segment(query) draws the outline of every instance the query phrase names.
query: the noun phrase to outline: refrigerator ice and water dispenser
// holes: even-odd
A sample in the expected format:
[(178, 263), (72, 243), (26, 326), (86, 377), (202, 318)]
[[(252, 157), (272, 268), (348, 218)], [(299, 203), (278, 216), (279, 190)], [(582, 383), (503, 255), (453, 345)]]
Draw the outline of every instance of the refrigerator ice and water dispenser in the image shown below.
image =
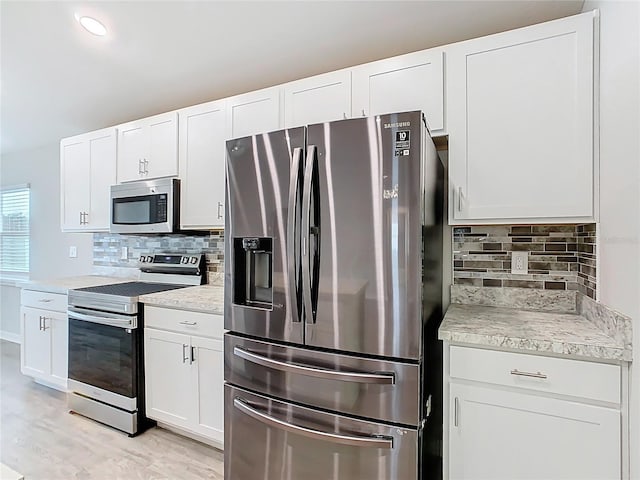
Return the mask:
[(242, 238), (234, 238), (234, 304), (239, 305), (264, 309), (273, 309), (273, 276), (272, 261), (273, 245), (272, 238), (266, 237), (246, 237)]

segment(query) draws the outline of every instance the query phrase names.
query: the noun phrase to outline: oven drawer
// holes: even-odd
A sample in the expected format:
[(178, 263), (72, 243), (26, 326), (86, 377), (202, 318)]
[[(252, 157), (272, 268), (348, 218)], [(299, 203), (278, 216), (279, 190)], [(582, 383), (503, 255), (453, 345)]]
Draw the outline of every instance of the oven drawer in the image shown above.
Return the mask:
[(293, 479), (316, 480), (385, 480), (389, 479), (414, 480), (418, 478), (418, 433), (416, 429), (400, 428), (328, 413), (295, 405), (248, 392), (225, 384), (225, 479), (258, 480), (286, 480)]
[(67, 309), (67, 295), (36, 291), (34, 290), (28, 290), (22, 289), (21, 294), (21, 305), (23, 306), (41, 309), (66, 313)]
[(224, 323), (223, 316), (221, 315), (158, 307), (145, 305), (144, 310), (145, 317), (144, 322), (145, 327), (167, 330), (185, 334), (202, 336), (222, 339), (223, 335)]
[(224, 346), (225, 362), (225, 381), (232, 384), (272, 396), (311, 406), (358, 416), (407, 425), (417, 425), (421, 418), (420, 399), (419, 368), (417, 364), (393, 361), (372, 359), (287, 346), (243, 338), (227, 333)]
[(620, 366), (569, 359), (457, 346), (450, 346), (450, 377), (553, 393), (568, 395), (616, 403), (620, 403)]

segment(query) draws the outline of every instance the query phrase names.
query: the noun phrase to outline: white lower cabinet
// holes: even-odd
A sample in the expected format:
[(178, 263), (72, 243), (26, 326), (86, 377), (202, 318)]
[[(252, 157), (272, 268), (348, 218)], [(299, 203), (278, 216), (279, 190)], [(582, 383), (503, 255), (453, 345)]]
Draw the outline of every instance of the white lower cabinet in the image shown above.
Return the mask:
[(65, 311), (52, 310), (38, 307), (49, 305), (53, 308), (57, 308), (60, 303), (66, 305), (66, 295), (23, 290), (21, 304), (21, 372), (25, 375), (29, 376), (46, 385), (63, 391), (67, 390), (68, 360), (68, 319)]
[(489, 479), (493, 480), (538, 479), (620, 479), (620, 410), (537, 396), (527, 393), (519, 393), (472, 385), (452, 384), (450, 392), (452, 414), (449, 444), (449, 470), (451, 479)]
[(189, 333), (212, 334), (211, 328), (205, 328), (198, 332), (199, 328), (205, 323), (209, 326), (218, 320), (221, 316), (153, 307), (145, 307), (146, 322), (144, 331), (146, 410), (146, 416), (170, 427), (175, 427), (180, 432), (222, 448), (224, 439), (224, 402), (223, 397), (224, 375), (224, 365), (222, 331), (213, 333), (218, 338), (210, 338)]
[[(562, 376), (576, 364), (583, 364), (581, 368), (594, 368), (594, 376), (585, 371), (577, 372), (584, 383), (599, 382), (601, 389), (620, 384), (621, 370), (619, 366), (517, 353), (509, 353), (455, 346), (449, 348), (449, 369), (445, 373), (445, 402), (448, 406), (445, 416), (445, 471), (450, 479), (489, 479), (493, 480), (542, 479), (590, 479), (599, 480), (624, 478), (621, 391), (613, 392), (619, 403), (597, 400), (601, 395), (595, 387), (593, 395), (582, 397), (558, 394), (563, 388)], [(506, 372), (505, 381), (499, 376), (486, 375), (487, 368)], [(604, 379), (599, 366), (611, 367), (607, 374), (618, 378)], [(522, 369), (522, 365), (530, 365), (531, 371)], [(483, 381), (493, 377), (494, 383)], [(517, 386), (506, 386), (513, 381)]]
[(146, 413), (148, 417), (182, 426), (187, 426), (191, 408), (191, 380), (190, 375), (191, 367), (188, 349), (190, 341), (190, 336), (150, 329), (144, 330), (145, 349)]

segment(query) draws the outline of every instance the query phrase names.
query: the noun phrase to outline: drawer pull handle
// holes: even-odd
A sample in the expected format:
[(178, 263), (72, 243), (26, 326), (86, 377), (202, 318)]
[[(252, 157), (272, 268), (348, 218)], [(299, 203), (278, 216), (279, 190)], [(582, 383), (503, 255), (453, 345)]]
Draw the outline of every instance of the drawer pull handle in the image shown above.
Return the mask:
[(193, 326), (197, 325), (197, 322), (184, 321), (180, 321), (179, 324), (182, 325)]
[(51, 299), (40, 299), (39, 302), (44, 303), (48, 303), (54, 301)]
[(540, 372), (539, 371), (535, 373), (527, 372), (522, 372), (516, 369), (514, 369), (510, 371), (511, 375), (530, 377), (544, 379), (548, 379), (547, 375)]

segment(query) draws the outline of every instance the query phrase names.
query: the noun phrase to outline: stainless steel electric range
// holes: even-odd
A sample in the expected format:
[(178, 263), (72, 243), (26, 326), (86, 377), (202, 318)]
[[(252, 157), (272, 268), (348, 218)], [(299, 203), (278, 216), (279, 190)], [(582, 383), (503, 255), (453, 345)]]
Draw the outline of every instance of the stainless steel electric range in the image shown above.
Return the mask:
[(70, 290), (68, 297), (69, 339), (68, 376), (68, 405), (70, 410), (125, 432), (131, 436), (143, 431), (152, 423), (145, 417), (144, 380), (143, 309), (137, 298), (142, 295), (202, 284), (206, 275), (205, 256), (201, 254), (155, 254), (141, 256), (139, 260), (140, 281), (136, 281)]

